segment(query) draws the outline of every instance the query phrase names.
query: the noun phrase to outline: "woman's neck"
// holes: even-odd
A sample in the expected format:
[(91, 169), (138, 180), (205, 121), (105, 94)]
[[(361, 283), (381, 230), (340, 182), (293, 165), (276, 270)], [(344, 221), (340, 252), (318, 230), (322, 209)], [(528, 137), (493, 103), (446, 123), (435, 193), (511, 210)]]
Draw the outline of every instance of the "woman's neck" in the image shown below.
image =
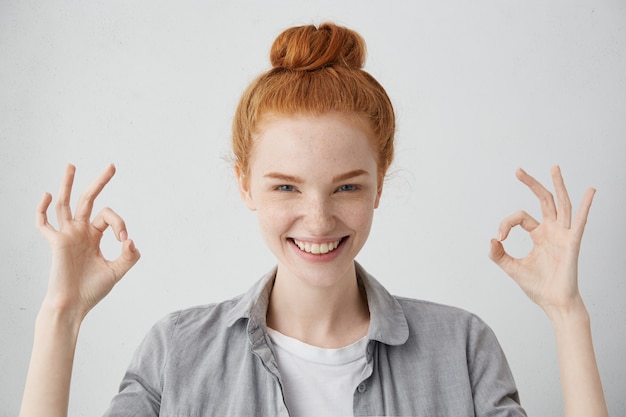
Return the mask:
[(329, 286), (316, 286), (302, 281), (296, 277), (281, 273), (279, 267), (270, 298), (267, 316), (267, 326), (281, 333), (311, 345), (327, 348), (336, 348), (350, 345), (366, 335), (369, 327), (369, 313), (365, 291), (358, 283), (354, 268), (351, 273)]

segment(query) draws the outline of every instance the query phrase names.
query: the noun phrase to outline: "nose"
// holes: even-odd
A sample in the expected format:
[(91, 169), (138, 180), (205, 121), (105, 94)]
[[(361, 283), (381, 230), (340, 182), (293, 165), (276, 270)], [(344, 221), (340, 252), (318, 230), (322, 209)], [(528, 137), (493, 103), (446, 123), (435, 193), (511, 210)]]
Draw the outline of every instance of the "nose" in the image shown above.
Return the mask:
[(303, 208), (304, 218), (304, 228), (313, 236), (324, 236), (330, 233), (335, 229), (336, 223), (334, 212), (331, 202), (327, 198), (321, 197), (314, 197), (316, 198), (307, 199)]

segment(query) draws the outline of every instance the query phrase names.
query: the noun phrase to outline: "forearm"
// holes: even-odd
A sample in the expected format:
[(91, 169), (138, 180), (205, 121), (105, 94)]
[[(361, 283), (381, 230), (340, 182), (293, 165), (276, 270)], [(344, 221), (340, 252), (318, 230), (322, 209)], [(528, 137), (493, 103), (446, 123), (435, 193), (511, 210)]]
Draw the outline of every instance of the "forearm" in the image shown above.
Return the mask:
[(608, 413), (594, 351), (589, 316), (582, 299), (578, 298), (568, 311), (554, 311), (548, 312), (555, 332), (563, 396), (564, 408), (566, 417), (607, 417)]
[(67, 416), (72, 369), (80, 321), (44, 303), (36, 321), (33, 348), (19, 417), (56, 417)]

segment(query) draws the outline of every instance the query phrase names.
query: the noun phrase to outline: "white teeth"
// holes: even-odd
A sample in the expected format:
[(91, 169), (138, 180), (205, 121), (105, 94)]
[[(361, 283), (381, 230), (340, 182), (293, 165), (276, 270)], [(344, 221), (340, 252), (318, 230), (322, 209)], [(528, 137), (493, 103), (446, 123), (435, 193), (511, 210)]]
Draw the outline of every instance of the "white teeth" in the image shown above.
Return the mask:
[(325, 254), (332, 251), (338, 247), (341, 240), (338, 240), (334, 242), (322, 243), (321, 244), (315, 243), (304, 242), (298, 241), (294, 239), (294, 243), (299, 247), (299, 249), (308, 253), (317, 254)]

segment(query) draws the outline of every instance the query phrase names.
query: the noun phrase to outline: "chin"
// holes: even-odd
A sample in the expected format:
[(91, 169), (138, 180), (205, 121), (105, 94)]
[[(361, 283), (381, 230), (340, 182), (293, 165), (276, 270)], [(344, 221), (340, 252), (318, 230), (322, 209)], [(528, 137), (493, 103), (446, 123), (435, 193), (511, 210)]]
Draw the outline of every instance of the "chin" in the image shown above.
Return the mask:
[(337, 262), (328, 262), (324, 263), (320, 262), (310, 263), (303, 265), (301, 263), (289, 265), (279, 266), (279, 270), (286, 270), (287, 275), (297, 279), (300, 283), (310, 287), (322, 289), (333, 287), (354, 274), (354, 259)]

